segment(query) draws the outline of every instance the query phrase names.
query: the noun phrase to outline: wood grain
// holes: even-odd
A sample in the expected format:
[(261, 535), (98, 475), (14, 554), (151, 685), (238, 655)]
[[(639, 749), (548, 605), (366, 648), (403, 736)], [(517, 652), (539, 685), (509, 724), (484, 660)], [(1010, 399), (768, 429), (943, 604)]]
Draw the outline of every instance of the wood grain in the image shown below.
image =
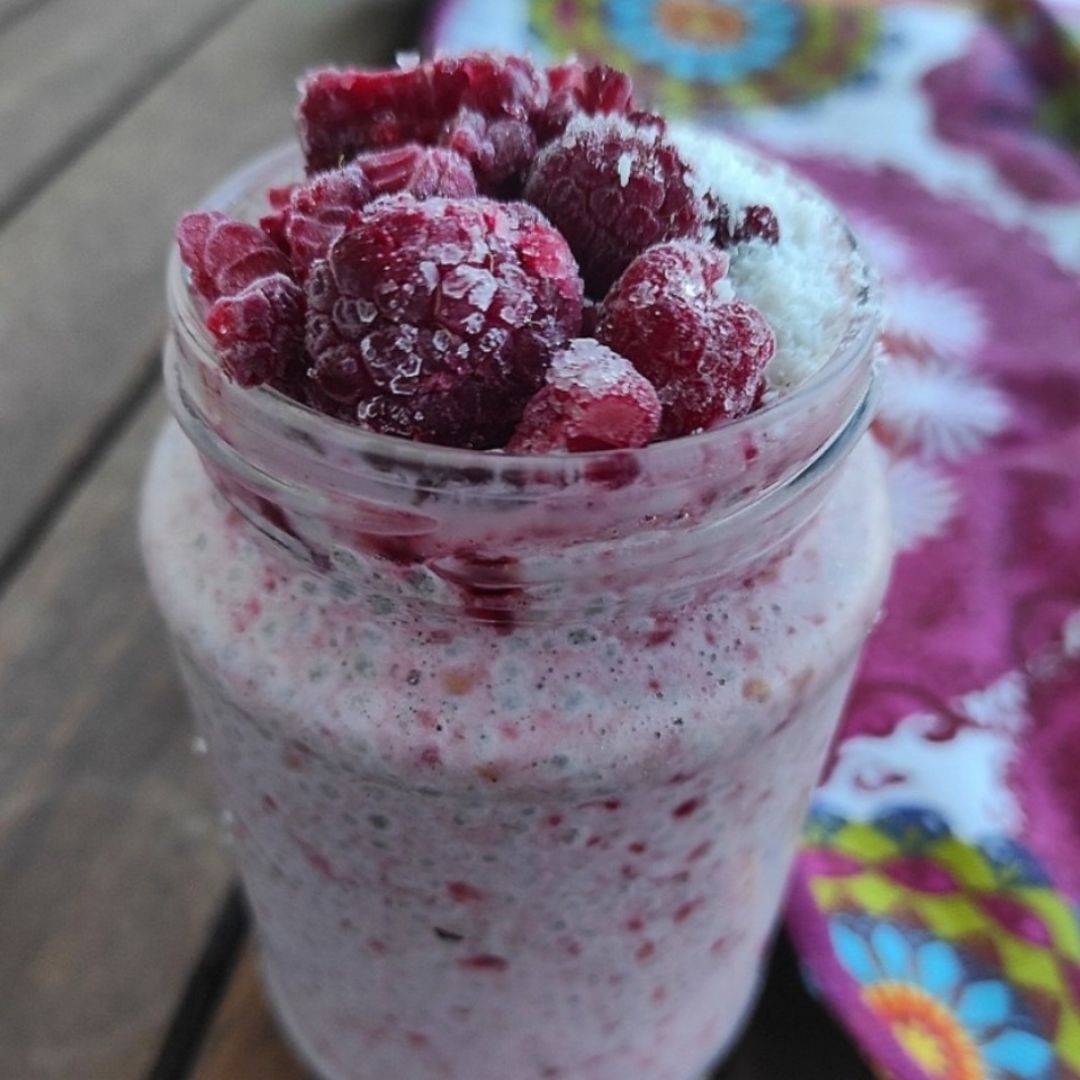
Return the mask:
[(185, 709), (159, 621), (147, 593), (136, 547), (134, 511), (141, 469), (163, 411), (157, 402), (143, 413), (67, 510), (48, 539), (0, 603), (0, 983), (0, 1074), (23, 1080), (133, 1080), (146, 1070), (231, 874), (201, 766), (194, 758)]
[[(789, 947), (783, 942), (776, 952), (760, 1006), (733, 1056), (708, 1080), (872, 1080), (872, 1076), (831, 1019), (805, 992)], [(302, 1067), (277, 1030), (262, 990), (254, 947), (249, 944), (237, 968), (190, 1080), (309, 1080), (309, 1073)]]
[(420, 6), (410, 0), (256, 0), (132, 108), (91, 148), (51, 182), (0, 233), (0, 428), (5, 448), (0, 460), (0, 561), (86, 452), (109, 405), (145, 373), (148, 355), (161, 331), (163, 265), (176, 217), (225, 173), (265, 146), (290, 137), (296, 74), (323, 61), (379, 62), (389, 60), (394, 48), (414, 39)]
[(52, 0), (34, 9), (0, 35), (0, 146), (0, 222), (9, 217), (14, 207), (32, 197), (50, 175), (69, 166), (82, 147), (142, 95), (145, 88), (160, 79), (183, 56), (250, 0), (187, 0), (183, 3), (157, 0)]

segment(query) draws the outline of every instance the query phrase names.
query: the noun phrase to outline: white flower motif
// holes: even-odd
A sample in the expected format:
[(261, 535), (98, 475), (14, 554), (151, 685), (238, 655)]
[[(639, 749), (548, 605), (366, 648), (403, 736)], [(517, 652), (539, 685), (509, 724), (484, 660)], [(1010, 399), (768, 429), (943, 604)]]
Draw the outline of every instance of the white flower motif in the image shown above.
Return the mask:
[(953, 703), (955, 708), (981, 727), (1009, 734), (1020, 734), (1029, 722), (1027, 681), (1022, 672), (1012, 670), (980, 690), (969, 692), (955, 699)]
[(1004, 429), (1009, 419), (1008, 401), (1002, 393), (974, 374), (941, 362), (921, 363), (895, 355), (886, 368), (885, 387), (880, 413), (881, 422), (897, 431), (906, 443), (915, 445), (924, 456), (956, 461), (975, 452), (990, 438)]
[(1063, 650), (1066, 656), (1070, 658), (1080, 657), (1080, 609), (1068, 616), (1063, 627)]
[(976, 353), (988, 336), (988, 320), (978, 300), (969, 292), (941, 280), (920, 280), (910, 276), (902, 276), (888, 282), (885, 291), (885, 322), (887, 331), (924, 343), (941, 356), (966, 359)]
[(910, 551), (925, 541), (941, 534), (954, 514), (959, 500), (959, 495), (951, 479), (927, 463), (913, 458), (901, 458), (890, 463), (887, 472), (887, 479), (893, 522), (894, 543), (899, 551)]
[(857, 238), (872, 264), (877, 267), (887, 279), (906, 276), (909, 272), (913, 259), (913, 249), (908, 240), (892, 226), (873, 216), (849, 211), (848, 217)]

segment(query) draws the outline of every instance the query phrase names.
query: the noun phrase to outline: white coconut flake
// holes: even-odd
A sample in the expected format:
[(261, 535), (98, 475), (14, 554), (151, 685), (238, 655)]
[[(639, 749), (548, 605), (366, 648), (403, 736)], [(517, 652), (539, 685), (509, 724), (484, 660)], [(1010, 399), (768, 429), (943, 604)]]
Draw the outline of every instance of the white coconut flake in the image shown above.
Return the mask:
[(628, 185), (632, 171), (633, 162), (631, 153), (623, 152), (618, 159), (617, 168), (620, 181), (620, 186), (624, 188)]
[(783, 391), (805, 380), (828, 361), (843, 334), (850, 306), (850, 292), (844, 286), (843, 275), (848, 265), (843, 224), (829, 204), (806, 183), (797, 179), (782, 164), (762, 161), (715, 132), (685, 124), (672, 124), (671, 138), (692, 168), (695, 178), (728, 206), (737, 219), (748, 205), (765, 204), (772, 208), (780, 224), (780, 242), (774, 245), (754, 240), (733, 249), (728, 279), (736, 294), (758, 308), (770, 324), (777, 338), (777, 353), (765, 371), (769, 388)]

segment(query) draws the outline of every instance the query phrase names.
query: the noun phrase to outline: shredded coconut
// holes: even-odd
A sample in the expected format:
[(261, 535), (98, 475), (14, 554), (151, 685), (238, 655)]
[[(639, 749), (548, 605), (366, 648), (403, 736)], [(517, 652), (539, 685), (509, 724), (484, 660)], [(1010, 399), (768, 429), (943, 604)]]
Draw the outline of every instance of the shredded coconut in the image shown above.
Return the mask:
[(805, 182), (794, 177), (784, 165), (762, 162), (718, 134), (687, 124), (672, 125), (671, 137), (701, 180), (738, 215), (749, 205), (765, 204), (773, 209), (780, 223), (780, 242), (775, 245), (751, 241), (732, 250), (729, 279), (737, 295), (757, 307), (771, 324), (777, 339), (777, 353), (765, 370), (769, 388), (784, 390), (804, 381), (831, 357), (843, 332), (851, 297), (842, 279), (847, 259), (843, 236), (843, 225), (829, 205)]

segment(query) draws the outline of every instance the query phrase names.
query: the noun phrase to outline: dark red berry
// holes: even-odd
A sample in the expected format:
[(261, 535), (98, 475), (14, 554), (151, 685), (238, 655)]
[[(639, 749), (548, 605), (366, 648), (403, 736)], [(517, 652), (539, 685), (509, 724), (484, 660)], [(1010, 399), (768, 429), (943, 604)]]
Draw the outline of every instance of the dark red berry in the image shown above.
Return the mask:
[(570, 121), (578, 115), (594, 116), (604, 114), (624, 115), (635, 111), (632, 82), (628, 75), (603, 64), (587, 65), (575, 60), (549, 68), (546, 72), (549, 90), (547, 103), (533, 119), (533, 127), (541, 145), (563, 134)]
[(478, 194), (475, 175), (468, 161), (451, 149), (436, 147), (424, 147), (414, 142), (399, 147), (362, 153), (352, 162), (352, 166), (360, 170), (370, 185), (374, 196), (402, 193), (407, 193), (421, 199), (439, 196), (450, 198), (466, 198)]
[(498, 116), (491, 118), (473, 109), (463, 108), (448, 124), (441, 141), (471, 163), (483, 191), (487, 194), (513, 197), (520, 193), (524, 172), (529, 162), (534, 158), (537, 148), (536, 137), (527, 119), (518, 117)]
[(182, 259), (191, 272), (192, 283), (196, 291), (205, 299), (212, 302), (223, 296), (235, 295), (260, 278), (280, 273), (288, 276), (291, 271), (288, 261), (281, 250), (257, 226), (230, 220), (220, 212), (197, 212), (184, 215), (176, 230)]
[(408, 196), (393, 196), (376, 201), (331, 247), (326, 260), (316, 264), (307, 282), (308, 310), (307, 338), (313, 380), (322, 394), (353, 409), (355, 418), (377, 431), (448, 445), (487, 448), (503, 445), (519, 419), (526, 402), (542, 383), (552, 355), (581, 325), (582, 286), (574, 260), (563, 238), (532, 207), (483, 199), (418, 201)]
[(332, 242), (345, 231), (355, 212), (367, 205), (374, 196), (373, 187), (362, 170), (354, 166), (319, 174), (293, 191), (288, 208), (282, 211), (285, 217), (285, 234), (298, 280), (306, 280), (314, 261), (324, 258)]
[(266, 193), (271, 212), (261, 217), (258, 223), (265, 234), (287, 255), (290, 253), (285, 229), (287, 218), (287, 210), (292, 193), (301, 185), (294, 183), (286, 185), (268, 188)]
[(327, 70), (314, 73), (305, 81), (298, 115), (300, 135), (309, 169), (315, 171), (336, 167), (351, 161), (357, 153), (372, 148), (398, 146), (408, 141), (429, 145), (440, 143), (461, 153), (473, 167), (483, 192), (498, 193), (523, 172), (537, 146), (528, 120), (542, 108), (548, 95), (545, 80), (528, 58), (486, 53), (475, 53), (457, 57), (444, 57), (406, 69), (377, 72)]
[(775, 335), (757, 308), (735, 298), (727, 278), (728, 256), (709, 244), (682, 241), (658, 245), (637, 258), (614, 286), (602, 305), (597, 332), (598, 339), (628, 358), (657, 389), (663, 408), (661, 434), (665, 439), (688, 434), (748, 413), (754, 405), (765, 367), (775, 352)]
[(749, 206), (744, 209), (740, 220), (735, 221), (731, 209), (726, 204), (722, 204), (715, 223), (715, 241), (720, 248), (727, 248), (756, 239), (769, 244), (777, 244), (780, 238), (780, 228), (778, 219), (770, 207), (759, 204)]
[(310, 74), (303, 83), (298, 115), (299, 136), (309, 170), (318, 171), (339, 167), (350, 161), (360, 152), (371, 148), (397, 146), (410, 141), (433, 143), (446, 119), (456, 110), (456, 103), (439, 100), (431, 64), (408, 68), (380, 71), (324, 69)]
[(529, 402), (507, 448), (510, 452), (525, 454), (559, 451), (580, 452), (643, 447), (654, 439), (659, 429), (661, 406), (655, 389), (626, 359), (592, 339), (578, 339), (556, 354), (546, 377), (546, 383)]
[[(363, 152), (344, 168), (319, 173), (304, 184), (292, 185), (286, 206), (261, 220), (262, 229), (273, 238), (282, 233), (298, 279), (304, 281), (316, 259), (324, 258), (331, 243), (343, 233), (355, 214), (378, 196), (405, 192), (422, 199), (439, 195), (449, 197), (469, 197), (478, 193), (472, 166), (453, 150), (410, 143), (400, 147)], [(285, 189), (275, 189), (275, 199), (280, 202)]]
[(207, 312), (206, 325), (215, 341), (217, 353), (227, 374), (241, 386), (249, 387), (276, 380), (286, 380), (297, 375), (303, 355), (304, 311), (303, 291), (290, 277), (279, 273), (257, 279), (236, 295), (219, 297)]
[(433, 62), (434, 78), (442, 99), (456, 101), (457, 106), (448, 117), (439, 138), (441, 144), (454, 149), (471, 163), (482, 193), (515, 197), (520, 191), (526, 169), (536, 153), (537, 143), (530, 121), (545, 105), (548, 95), (546, 79), (529, 58), (482, 52), (455, 58), (439, 58)]
[(525, 197), (541, 209), (567, 239), (580, 264), (589, 295), (600, 298), (635, 257), (658, 242), (683, 237), (703, 237), (709, 215), (706, 200), (695, 188), (693, 173), (674, 145), (665, 138), (662, 123), (634, 122), (622, 117), (578, 117), (571, 122), (565, 134), (542, 151), (528, 178)]

